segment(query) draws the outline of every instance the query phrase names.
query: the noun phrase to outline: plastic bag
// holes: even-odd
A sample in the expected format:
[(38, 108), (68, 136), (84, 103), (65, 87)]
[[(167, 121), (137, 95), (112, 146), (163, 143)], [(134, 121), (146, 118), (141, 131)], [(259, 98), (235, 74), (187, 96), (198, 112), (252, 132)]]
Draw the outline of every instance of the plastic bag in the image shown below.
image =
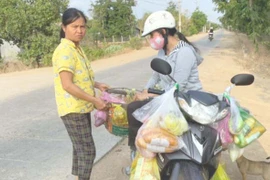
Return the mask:
[(170, 153), (180, 149), (180, 146), (182, 143), (178, 137), (172, 134), (161, 128), (144, 128), (140, 129), (136, 138), (136, 146), (138, 150), (144, 157), (151, 158), (155, 157), (156, 153)]
[(122, 97), (116, 96), (105, 91), (101, 93), (100, 99), (101, 99), (106, 102), (113, 103), (125, 103), (125, 102)]
[(230, 157), (232, 161), (233, 162), (237, 161), (235, 160), (237, 159), (241, 156), (243, 155), (244, 151), (244, 149), (243, 148), (239, 148), (236, 144), (232, 143), (233, 144), (230, 144), (228, 149)]
[[(101, 99), (106, 102), (109, 103), (125, 103), (125, 101), (121, 98), (108, 93), (109, 92), (103, 91), (105, 92), (101, 92), (100, 96), (100, 100)], [(98, 110), (97, 110), (94, 115), (95, 121), (94, 125), (96, 126), (94, 127), (98, 127), (106, 122), (108, 117), (107, 114), (109, 112)]]
[(133, 115), (139, 120), (144, 123), (139, 130), (137, 134), (135, 143), (138, 150), (142, 156), (149, 158), (155, 157), (156, 153), (169, 153), (180, 149), (184, 146), (183, 142), (178, 137), (188, 130), (188, 124), (186, 120), (182, 114), (174, 98), (174, 94), (175, 88), (173, 88), (167, 92), (159, 97), (155, 98), (144, 106), (134, 112)]
[(178, 98), (178, 101), (181, 107), (192, 119), (201, 124), (209, 124), (215, 122), (215, 121), (223, 118), (228, 114), (228, 110), (226, 109), (225, 109), (221, 112), (219, 112), (219, 103), (214, 104), (210, 106), (205, 106), (194, 99), (191, 98), (191, 103), (190, 107), (189, 105), (184, 99), (180, 98)]
[(223, 146), (223, 147), (227, 148), (226, 147), (233, 142), (233, 135), (230, 133), (228, 125), (229, 124), (230, 114), (228, 114), (225, 118), (221, 120), (216, 123), (217, 125), (217, 127), (215, 127), (219, 133), (220, 139)]
[(95, 121), (94, 125), (96, 126), (94, 127), (98, 127), (106, 122), (107, 118), (107, 113), (105, 111), (97, 110), (94, 115)]
[(242, 148), (248, 145), (260, 137), (266, 130), (264, 126), (251, 115), (247, 112), (245, 110), (241, 109), (240, 111), (242, 116), (244, 120), (244, 125), (240, 132), (236, 135), (234, 135), (234, 142), (238, 147)]
[(229, 97), (228, 99), (230, 103), (231, 115), (231, 117), (229, 123), (229, 129), (232, 134), (238, 134), (240, 132), (244, 125), (244, 122), (242, 118), (240, 113), (239, 106), (233, 97)]
[(219, 164), (217, 169), (214, 175), (211, 179), (212, 180), (230, 180), (230, 179), (225, 170), (224, 165)]
[(125, 109), (120, 105), (122, 104), (112, 104), (112, 108), (110, 112), (110, 117), (112, 120), (112, 124), (118, 126), (122, 127), (126, 127), (128, 126), (127, 113)]
[(156, 97), (151, 101), (142, 107), (136, 110), (133, 114), (134, 117), (138, 120), (143, 123), (147, 123), (147, 127), (146, 125), (145, 128), (150, 127), (154, 128), (155, 127), (160, 127), (169, 132), (177, 136), (181, 135), (188, 130), (188, 124), (185, 118), (180, 110), (178, 105), (174, 97), (174, 93), (177, 87), (173, 87), (167, 92), (160, 96)]
[(127, 136), (128, 134), (128, 126), (127, 113), (125, 108), (121, 104), (117, 104), (111, 103), (111, 107), (109, 108), (107, 121), (105, 123), (105, 128), (112, 134), (118, 136)]
[(158, 167), (156, 158), (149, 159), (145, 158), (139, 153), (137, 153), (135, 158), (132, 163), (131, 167), (131, 171), (130, 180), (160, 180), (160, 175)]

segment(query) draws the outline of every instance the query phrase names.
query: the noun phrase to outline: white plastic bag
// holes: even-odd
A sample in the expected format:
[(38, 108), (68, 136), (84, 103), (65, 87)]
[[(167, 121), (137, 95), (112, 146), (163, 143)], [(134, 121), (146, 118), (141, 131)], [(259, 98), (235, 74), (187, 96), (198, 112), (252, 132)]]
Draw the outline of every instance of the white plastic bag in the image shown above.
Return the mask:
[(182, 98), (178, 98), (179, 103), (181, 107), (192, 119), (201, 124), (209, 124), (215, 122), (219, 109), (219, 104), (217, 103), (213, 105), (209, 106), (205, 106), (197, 101), (193, 99), (191, 99), (191, 106), (189, 106), (187, 102), (183, 99)]
[[(190, 99), (191, 101), (189, 105), (184, 99), (179, 97), (178, 100), (180, 107), (195, 121), (201, 124), (210, 124), (214, 122), (218, 121), (224, 118), (229, 112), (229, 108), (224, 108), (221, 112), (220, 109), (220, 102), (219, 102), (216, 103), (209, 106), (207, 106), (201, 103), (195, 99), (191, 97)], [(224, 100), (223, 99), (223, 95), (216, 95), (219, 100), (220, 101)], [(201, 94), (201, 96), (205, 96), (203, 95), (209, 96), (207, 92), (197, 92)]]
[(233, 97), (230, 97), (228, 98), (230, 103), (231, 117), (229, 121), (229, 129), (232, 134), (238, 134), (240, 132), (244, 125), (244, 122), (242, 118), (240, 113), (239, 106), (236, 101)]
[(136, 147), (143, 157), (150, 158), (155, 157), (156, 153), (170, 153), (180, 149), (185, 146), (179, 137), (188, 130), (188, 124), (181, 111), (180, 110), (174, 97), (175, 87), (172, 88), (172, 89), (160, 96), (153, 99), (153, 100), (134, 112), (133, 114), (135, 118), (143, 123), (143, 124), (140, 128), (136, 137)]
[(133, 114), (134, 117), (138, 120), (143, 123), (147, 123), (147, 127), (152, 127), (150, 128), (159, 127), (177, 136), (181, 135), (188, 130), (188, 124), (179, 107), (174, 96), (174, 93), (176, 89), (175, 85), (168, 91), (162, 95), (156, 97), (151, 101), (142, 107), (136, 110)]
[(240, 148), (236, 145), (233, 143), (231, 144), (230, 144), (228, 149), (230, 157), (233, 163), (234, 162), (238, 159), (238, 158), (242, 156), (244, 152), (244, 148)]

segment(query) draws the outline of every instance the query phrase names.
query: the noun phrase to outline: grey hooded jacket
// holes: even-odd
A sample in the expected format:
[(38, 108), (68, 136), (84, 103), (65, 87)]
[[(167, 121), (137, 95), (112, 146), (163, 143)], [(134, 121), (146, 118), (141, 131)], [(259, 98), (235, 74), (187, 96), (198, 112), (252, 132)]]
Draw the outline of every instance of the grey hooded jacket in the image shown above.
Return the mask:
[[(198, 65), (200, 65), (203, 59), (195, 50), (192, 46), (187, 43), (183, 41), (179, 41), (178, 45), (174, 49), (167, 57), (163, 49), (159, 51), (157, 57), (162, 59), (166, 61), (171, 65), (172, 69), (171, 76), (178, 82), (180, 90), (185, 92), (189, 90), (202, 90), (202, 86), (200, 80), (199, 81)], [(146, 89), (151, 88), (155, 88), (167, 90), (171, 88), (175, 83), (167, 76), (160, 74), (154, 71), (152, 76), (149, 80), (145, 88)]]

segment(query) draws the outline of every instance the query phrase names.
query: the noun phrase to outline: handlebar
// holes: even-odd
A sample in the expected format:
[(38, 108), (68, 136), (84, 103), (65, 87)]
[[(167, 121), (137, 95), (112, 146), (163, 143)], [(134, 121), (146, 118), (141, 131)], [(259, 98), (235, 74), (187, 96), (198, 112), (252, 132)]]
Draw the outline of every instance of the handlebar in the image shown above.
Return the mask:
[(111, 93), (123, 95), (127, 95), (127, 92), (125, 90), (113, 89), (107, 89), (106, 92)]
[(149, 93), (160, 95), (164, 93), (166, 91), (164, 90), (159, 90), (151, 88), (149, 88), (148, 90), (148, 94)]

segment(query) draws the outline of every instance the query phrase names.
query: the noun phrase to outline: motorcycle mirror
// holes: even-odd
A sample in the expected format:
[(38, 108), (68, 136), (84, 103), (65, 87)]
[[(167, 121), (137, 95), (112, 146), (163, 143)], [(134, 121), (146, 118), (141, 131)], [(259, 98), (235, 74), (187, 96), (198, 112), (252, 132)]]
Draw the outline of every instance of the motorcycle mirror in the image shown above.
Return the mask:
[(159, 73), (164, 75), (168, 75), (170, 74), (172, 70), (170, 64), (164, 60), (163, 60), (159, 58), (154, 58), (151, 62), (151, 68), (155, 71)]
[(255, 78), (254, 77), (252, 74), (239, 74), (235, 75), (233, 78), (232, 76), (231, 83), (237, 86), (244, 86), (251, 85), (254, 81)]

